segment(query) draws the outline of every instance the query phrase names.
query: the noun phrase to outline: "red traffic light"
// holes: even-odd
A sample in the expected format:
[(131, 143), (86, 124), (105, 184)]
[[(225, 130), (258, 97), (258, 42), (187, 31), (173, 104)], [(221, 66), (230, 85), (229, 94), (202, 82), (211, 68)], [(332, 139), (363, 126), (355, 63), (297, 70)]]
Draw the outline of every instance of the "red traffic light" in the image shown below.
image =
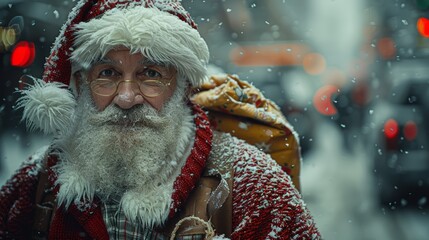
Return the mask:
[(422, 17), (420, 17), (417, 22), (417, 28), (420, 35), (426, 38), (429, 38), (429, 19)]
[(22, 42), (17, 43), (12, 51), (10, 62), (12, 66), (17, 67), (26, 67), (32, 64), (35, 58), (35, 47), (34, 43), (25, 41), (20, 41)]

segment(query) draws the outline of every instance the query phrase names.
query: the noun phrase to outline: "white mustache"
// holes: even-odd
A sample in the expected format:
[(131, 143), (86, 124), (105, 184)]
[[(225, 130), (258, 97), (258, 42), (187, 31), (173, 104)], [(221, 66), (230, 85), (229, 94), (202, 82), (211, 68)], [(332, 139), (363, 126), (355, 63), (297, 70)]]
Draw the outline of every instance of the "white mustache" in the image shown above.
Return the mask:
[(141, 124), (147, 126), (156, 126), (160, 127), (168, 121), (164, 113), (160, 112), (148, 105), (141, 105), (135, 106), (130, 109), (122, 109), (114, 105), (109, 105), (106, 109), (100, 112), (89, 113), (88, 118), (89, 123), (93, 125), (98, 126), (107, 124), (124, 125), (137, 125)]

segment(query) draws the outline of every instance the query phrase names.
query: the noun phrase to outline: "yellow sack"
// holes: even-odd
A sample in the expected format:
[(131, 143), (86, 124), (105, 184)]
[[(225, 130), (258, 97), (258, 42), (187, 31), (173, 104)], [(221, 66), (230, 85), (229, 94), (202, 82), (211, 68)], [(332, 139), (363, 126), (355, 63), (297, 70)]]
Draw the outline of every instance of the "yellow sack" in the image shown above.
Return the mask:
[(236, 137), (242, 139), (267, 153), (290, 175), (295, 186), (299, 191), (300, 187), (300, 180), (299, 180), (301, 156), (297, 136), (277, 105), (268, 99), (266, 99), (258, 89), (246, 82), (239, 79), (235, 76), (231, 75), (216, 75), (210, 77), (210, 81), (205, 83), (197, 93), (192, 96), (191, 100), (205, 109), (209, 111), (209, 117), (214, 129), (224, 132), (227, 132)]

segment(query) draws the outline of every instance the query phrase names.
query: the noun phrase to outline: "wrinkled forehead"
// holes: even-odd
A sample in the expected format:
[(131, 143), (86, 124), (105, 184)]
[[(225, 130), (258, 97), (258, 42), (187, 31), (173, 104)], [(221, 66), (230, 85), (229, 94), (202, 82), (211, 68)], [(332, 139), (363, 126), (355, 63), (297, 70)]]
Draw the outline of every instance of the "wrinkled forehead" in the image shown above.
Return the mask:
[(140, 54), (129, 54), (125, 51), (126, 52), (118, 52), (121, 54), (114, 54), (108, 55), (102, 58), (96, 62), (92, 64), (88, 70), (84, 72), (90, 80), (99, 77), (100, 73), (106, 70), (112, 70), (120, 74), (132, 74), (136, 76), (150, 72), (159, 74), (160, 78), (163, 79), (170, 80), (177, 75), (177, 70), (171, 65), (167, 63), (157, 62), (147, 58)]
[(172, 72), (176, 72), (175, 68), (170, 62), (164, 61), (154, 60), (146, 57), (143, 53), (137, 52), (133, 52), (129, 49), (125, 47), (121, 46), (111, 50), (105, 55), (98, 58), (87, 64), (75, 63), (73, 73), (80, 71), (86, 73), (91, 70), (98, 66), (103, 65), (108, 65), (118, 67), (125, 67), (131, 63), (137, 66), (142, 67), (156, 67), (164, 69)]

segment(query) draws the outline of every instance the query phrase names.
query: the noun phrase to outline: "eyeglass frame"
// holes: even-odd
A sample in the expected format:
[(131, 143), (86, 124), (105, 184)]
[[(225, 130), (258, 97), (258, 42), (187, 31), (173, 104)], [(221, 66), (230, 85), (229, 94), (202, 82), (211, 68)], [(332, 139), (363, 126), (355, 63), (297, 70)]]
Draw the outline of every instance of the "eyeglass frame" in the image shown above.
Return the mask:
[[(139, 90), (142, 95), (146, 97), (151, 98), (157, 97), (163, 94), (165, 91), (171, 84), (174, 78), (174, 76), (172, 76), (168, 82), (163, 82), (159, 80), (151, 79), (146, 79), (141, 81), (128, 79), (117, 81), (111, 79), (105, 78), (98, 78), (89, 82), (90, 88), (93, 93), (99, 96), (106, 97), (110, 97), (116, 95), (118, 91), (119, 85), (122, 83), (130, 83), (134, 82), (139, 86)], [(112, 82), (116, 84), (115, 90), (112, 94), (108, 95), (99, 94), (93, 90), (93, 83), (97, 81), (98, 80), (107, 80)], [(139, 82), (148, 82), (146, 81), (151, 81), (160, 83), (163, 87), (162, 86), (162, 90), (158, 95), (150, 96), (144, 94), (142, 90)]]

